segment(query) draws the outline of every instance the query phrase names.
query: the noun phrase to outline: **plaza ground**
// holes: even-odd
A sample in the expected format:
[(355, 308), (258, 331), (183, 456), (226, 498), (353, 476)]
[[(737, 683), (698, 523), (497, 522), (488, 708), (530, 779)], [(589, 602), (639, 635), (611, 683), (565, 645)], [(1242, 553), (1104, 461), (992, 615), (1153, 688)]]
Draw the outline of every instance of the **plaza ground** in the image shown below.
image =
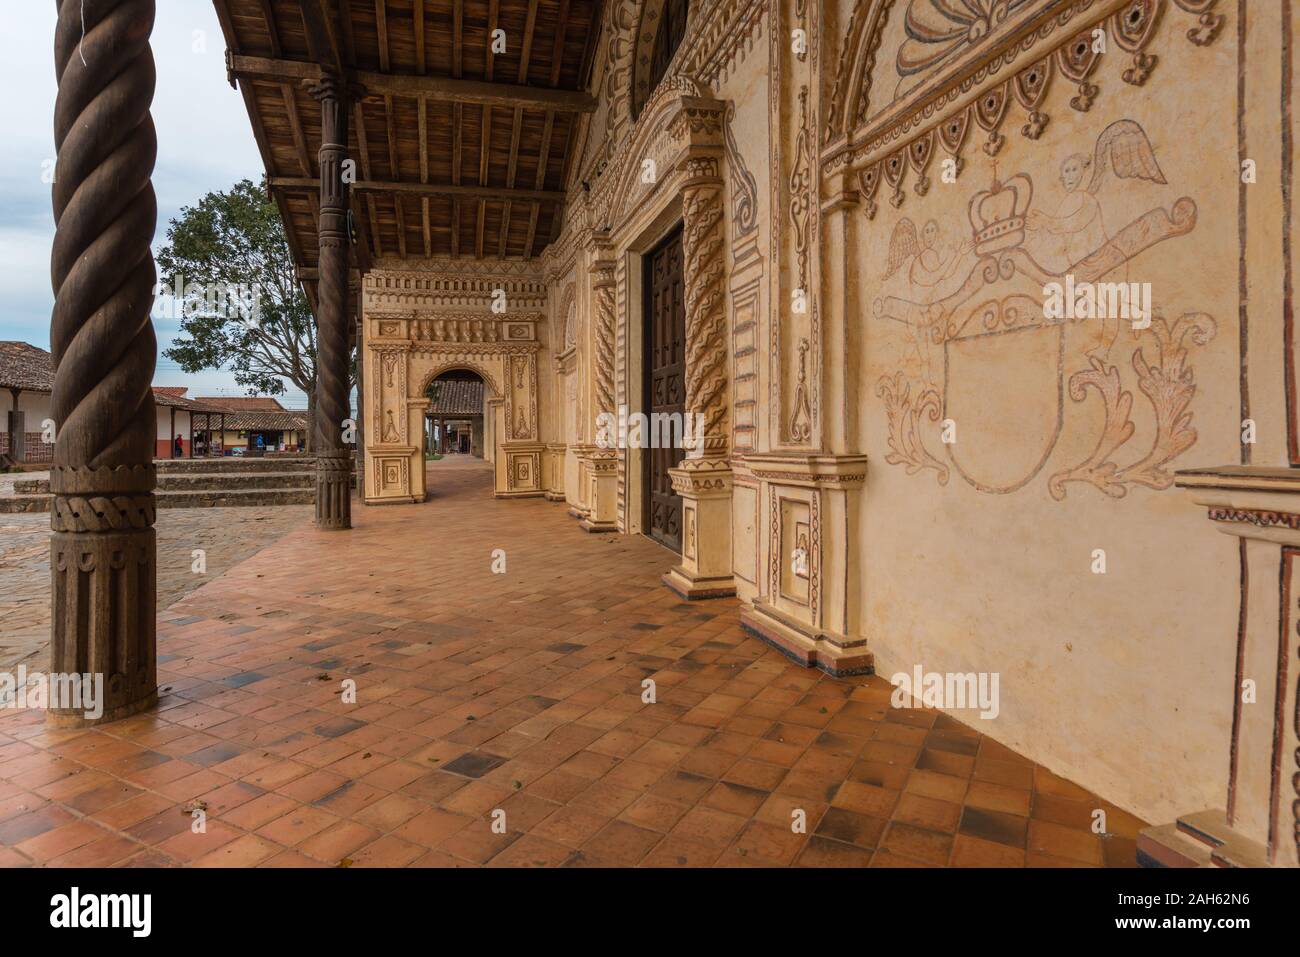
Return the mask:
[[(166, 608), (294, 528), (312, 523), (312, 506), (245, 507), (159, 509), (155, 526), (158, 544), (158, 608)], [(0, 670), (12, 670), (21, 664), (30, 670), (47, 668), (50, 633), (50, 515), (43, 513), (0, 514), (0, 659)], [(0, 475), (0, 495), (11, 494), (12, 481), (45, 477), (42, 473)], [(205, 570), (195, 572), (194, 550), (203, 550)]]

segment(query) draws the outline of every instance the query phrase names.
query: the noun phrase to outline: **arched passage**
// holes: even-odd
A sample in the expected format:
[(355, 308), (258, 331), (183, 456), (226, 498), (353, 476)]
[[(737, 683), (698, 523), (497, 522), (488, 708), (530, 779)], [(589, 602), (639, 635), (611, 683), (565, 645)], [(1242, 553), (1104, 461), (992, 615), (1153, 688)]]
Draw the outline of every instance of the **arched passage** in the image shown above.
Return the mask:
[(488, 457), (485, 438), (489, 425), (488, 402), (491, 397), (484, 376), (469, 368), (455, 368), (441, 372), (429, 382), (423, 392), (429, 403), (424, 416), (424, 446), (427, 459), (438, 460), (447, 456), (468, 456), (480, 459)]

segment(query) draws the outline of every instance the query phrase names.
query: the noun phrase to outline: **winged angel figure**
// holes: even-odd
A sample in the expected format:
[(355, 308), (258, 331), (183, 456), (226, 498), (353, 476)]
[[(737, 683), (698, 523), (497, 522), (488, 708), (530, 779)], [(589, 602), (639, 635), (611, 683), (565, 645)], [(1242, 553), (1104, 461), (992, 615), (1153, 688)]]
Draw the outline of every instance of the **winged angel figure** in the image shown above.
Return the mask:
[[(1036, 210), (1028, 214), (1027, 228), (1061, 237), (1066, 264), (1072, 267), (1096, 251), (1109, 240), (1098, 195), (1103, 185), (1111, 179), (1138, 179), (1160, 184), (1166, 183), (1150, 142), (1141, 125), (1125, 118), (1112, 124), (1099, 135), (1092, 158), (1079, 152), (1069, 156), (1061, 163), (1060, 180), (1066, 194), (1054, 214)], [(1091, 176), (1083, 188), (1090, 171)]]
[[(1063, 274), (1071, 272), (1079, 263), (1098, 252), (1112, 237), (1107, 228), (1099, 196), (1103, 187), (1112, 180), (1136, 179), (1162, 185), (1167, 182), (1156, 158), (1151, 142), (1140, 124), (1129, 119), (1113, 122), (1099, 135), (1092, 157), (1082, 153), (1071, 154), (1060, 165), (1060, 181), (1065, 193), (1054, 213), (1031, 209), (1025, 227), (1039, 238), (1045, 262), (1051, 262)], [(1118, 334), (1118, 318), (1103, 320), (1094, 352), (1107, 353)], [(1127, 264), (1123, 276), (1114, 278), (1127, 281)]]

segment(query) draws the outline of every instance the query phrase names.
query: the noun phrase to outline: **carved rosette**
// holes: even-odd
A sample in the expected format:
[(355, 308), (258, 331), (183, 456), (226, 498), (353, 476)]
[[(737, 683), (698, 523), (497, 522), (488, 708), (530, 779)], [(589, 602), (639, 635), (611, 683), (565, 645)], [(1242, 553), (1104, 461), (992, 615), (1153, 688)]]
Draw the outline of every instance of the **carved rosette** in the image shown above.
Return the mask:
[(727, 355), (725, 316), (724, 209), (722, 184), (716, 177), (716, 164), (711, 160), (691, 160), (691, 178), (683, 190), (683, 257), (686, 322), (686, 413), (704, 416), (704, 456), (726, 457), (728, 445), (726, 427)]
[(51, 721), (65, 726), (113, 720), (149, 707), (156, 701), (154, 474), (155, 410), (151, 389), (157, 344), (150, 317), (156, 273), (150, 246), (156, 224), (156, 200), (150, 180), (156, 157), (156, 136), (150, 112), (155, 86), (155, 69), (149, 41), (155, 17), (154, 0), (104, 0), (93, 4), (64, 0), (59, 6), (54, 47), (58, 90), (55, 109), (56, 175), (52, 198), (56, 229), (51, 258), (54, 304), (50, 335), (55, 376), (51, 406), (58, 429), (51, 478), (52, 671), (103, 677), (103, 715), (88, 719), (84, 701), (51, 708)]
[(347, 101), (342, 82), (327, 74), (309, 88), (321, 106), (322, 142), (319, 153), (320, 174), (319, 257), (316, 412), (316, 524), (322, 528), (345, 529), (350, 527), (350, 472), (337, 468), (337, 461), (349, 455), (343, 440), (344, 422), (351, 417), (349, 370), (351, 364), (347, 291), (350, 252), (346, 221), (348, 188), (342, 177), (342, 165), (346, 157), (347, 125)]
[(597, 412), (616, 413), (615, 400), (614, 369), (616, 353), (615, 333), (616, 327), (616, 275), (614, 262), (602, 261), (592, 264), (594, 303), (594, 358)]

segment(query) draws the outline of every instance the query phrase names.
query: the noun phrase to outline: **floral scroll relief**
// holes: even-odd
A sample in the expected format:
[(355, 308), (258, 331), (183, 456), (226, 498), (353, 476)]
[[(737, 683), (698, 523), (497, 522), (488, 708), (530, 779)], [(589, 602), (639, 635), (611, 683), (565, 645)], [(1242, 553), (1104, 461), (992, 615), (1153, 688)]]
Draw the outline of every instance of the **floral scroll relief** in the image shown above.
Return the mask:
[(1188, 362), (1189, 345), (1203, 346), (1209, 343), (1217, 332), (1216, 320), (1204, 313), (1187, 313), (1170, 322), (1157, 312), (1144, 334), (1154, 339), (1158, 358), (1154, 365), (1140, 345), (1131, 357), (1139, 388), (1152, 405), (1157, 432), (1150, 450), (1140, 460), (1121, 467), (1112, 457), (1129, 442), (1135, 431), (1130, 415), (1134, 395), (1122, 387), (1118, 368), (1093, 355), (1089, 369), (1074, 374), (1069, 381), (1069, 395), (1074, 402), (1085, 402), (1089, 388), (1096, 389), (1103, 401), (1105, 418), (1101, 436), (1092, 454), (1080, 464), (1054, 474), (1047, 483), (1051, 495), (1058, 501), (1065, 498), (1067, 484), (1074, 482), (1088, 483), (1113, 498), (1124, 498), (1131, 486), (1138, 485), (1157, 490), (1171, 488), (1174, 476), (1164, 467), (1192, 446), (1197, 438), (1189, 405), (1196, 392), (1194, 373)]
[(921, 387), (914, 400), (912, 396), (912, 383), (901, 370), (891, 376), (883, 376), (877, 385), (876, 394), (884, 400), (889, 429), (887, 464), (905, 466), (908, 475), (914, 475), (925, 469), (934, 469), (940, 485), (946, 485), (949, 479), (949, 467), (931, 454), (922, 440), (920, 426), (923, 417), (936, 423), (942, 415), (942, 402), (938, 391), (931, 387)]

